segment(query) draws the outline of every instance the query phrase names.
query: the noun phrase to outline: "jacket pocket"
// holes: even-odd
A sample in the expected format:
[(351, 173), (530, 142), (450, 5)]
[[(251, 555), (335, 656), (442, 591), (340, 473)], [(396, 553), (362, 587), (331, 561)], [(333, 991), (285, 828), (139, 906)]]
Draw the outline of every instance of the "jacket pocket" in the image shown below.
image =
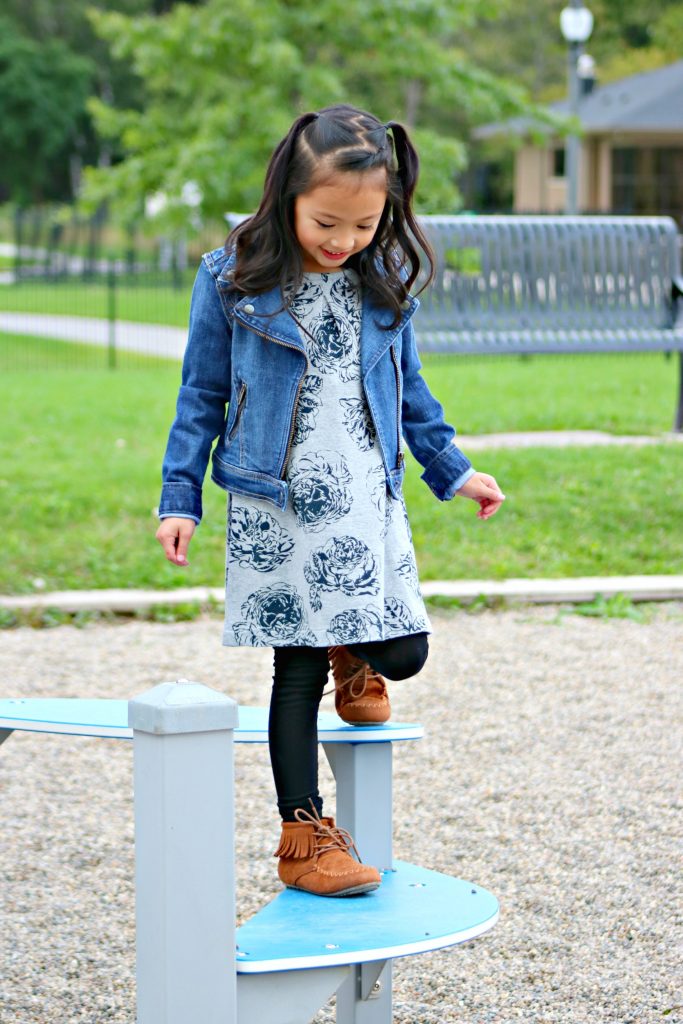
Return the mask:
[(247, 386), (245, 382), (241, 382), (234, 421), (227, 437), (228, 442), (233, 440), (237, 433), (239, 426), (244, 406), (245, 406), (247, 393)]

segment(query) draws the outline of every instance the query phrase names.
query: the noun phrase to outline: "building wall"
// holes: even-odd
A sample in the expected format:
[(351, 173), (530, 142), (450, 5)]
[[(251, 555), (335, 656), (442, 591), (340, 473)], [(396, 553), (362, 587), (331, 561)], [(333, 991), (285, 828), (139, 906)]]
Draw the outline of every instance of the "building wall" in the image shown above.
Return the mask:
[[(662, 135), (627, 133), (614, 134), (607, 136), (596, 135), (583, 138), (581, 145), (578, 202), (579, 210), (608, 212), (612, 209), (613, 197), (612, 179), (613, 165), (612, 150), (632, 147), (644, 151), (639, 162), (644, 174), (649, 167), (654, 148), (683, 147), (683, 135)], [(514, 212), (533, 211), (555, 213), (565, 211), (566, 179), (553, 175), (554, 159), (554, 147), (563, 147), (563, 140), (557, 140), (555, 144), (543, 148), (525, 144), (516, 152), (514, 183)], [(656, 184), (651, 201), (656, 204)]]
[[(552, 213), (564, 211), (566, 199), (566, 179), (553, 174), (554, 154), (552, 145), (544, 148), (526, 145), (517, 150), (515, 162), (514, 211), (519, 212), (534, 211)], [(592, 181), (593, 172), (590, 160), (590, 147), (583, 143), (581, 149), (578, 199), (579, 207), (586, 207), (591, 192), (594, 188)]]

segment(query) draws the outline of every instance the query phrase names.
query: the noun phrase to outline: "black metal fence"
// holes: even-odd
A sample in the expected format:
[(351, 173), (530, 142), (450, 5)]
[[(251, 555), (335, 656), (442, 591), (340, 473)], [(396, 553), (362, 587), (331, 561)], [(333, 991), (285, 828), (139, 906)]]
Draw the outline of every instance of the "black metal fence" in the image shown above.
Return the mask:
[(161, 360), (178, 359), (184, 347), (191, 289), (201, 253), (223, 243), (228, 225), (217, 223), (187, 238), (149, 237), (132, 228), (126, 230), (110, 222), (103, 212), (87, 219), (69, 210), (38, 208), (9, 211), (5, 208), (0, 217), (0, 371), (67, 367), (91, 367), (154, 366)]

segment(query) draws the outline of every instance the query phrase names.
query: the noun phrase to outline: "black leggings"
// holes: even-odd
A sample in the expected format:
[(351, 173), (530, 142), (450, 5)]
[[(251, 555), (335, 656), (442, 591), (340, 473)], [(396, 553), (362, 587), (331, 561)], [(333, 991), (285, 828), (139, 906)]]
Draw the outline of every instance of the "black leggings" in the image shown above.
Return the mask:
[[(322, 815), (322, 801), (318, 789), (318, 758), (317, 713), (329, 670), (328, 649), (323, 647), (274, 647), (274, 674), (269, 717), (269, 746), (279, 810), (284, 821), (295, 821), (294, 812), (297, 808), (310, 809), (310, 800)], [(428, 643), (426, 632), (387, 640), (347, 645), (348, 650), (389, 680), (402, 680), (418, 674), (427, 659)]]

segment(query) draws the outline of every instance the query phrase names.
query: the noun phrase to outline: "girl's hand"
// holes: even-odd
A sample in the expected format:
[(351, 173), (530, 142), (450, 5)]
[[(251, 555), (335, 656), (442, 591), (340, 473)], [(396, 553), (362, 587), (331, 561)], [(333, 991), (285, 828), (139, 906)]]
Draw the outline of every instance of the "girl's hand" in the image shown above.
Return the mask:
[(187, 554), (188, 547), (196, 527), (194, 520), (187, 518), (169, 516), (163, 519), (156, 533), (156, 538), (163, 547), (166, 557), (172, 564), (183, 567), (188, 565)]
[(501, 491), (494, 477), (488, 474), (476, 473), (455, 493), (460, 496), (473, 499), (479, 503), (480, 507), (476, 516), (484, 521), (496, 513), (505, 499), (505, 495)]

